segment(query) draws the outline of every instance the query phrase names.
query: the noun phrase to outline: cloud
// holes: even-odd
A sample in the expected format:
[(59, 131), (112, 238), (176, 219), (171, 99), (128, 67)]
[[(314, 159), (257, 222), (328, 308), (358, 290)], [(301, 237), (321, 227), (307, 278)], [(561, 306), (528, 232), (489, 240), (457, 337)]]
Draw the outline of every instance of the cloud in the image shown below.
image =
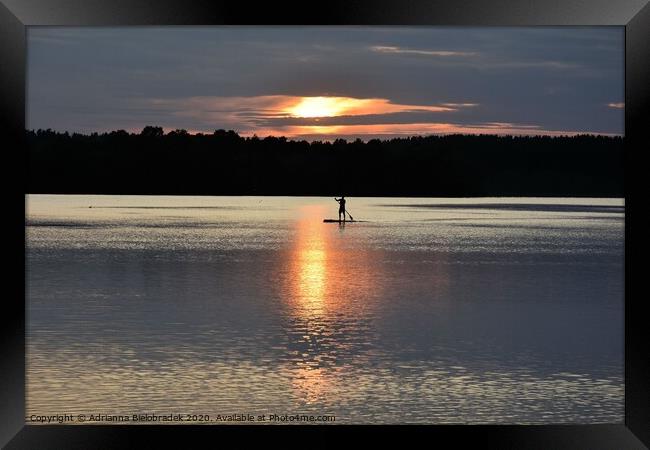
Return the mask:
[(473, 56), (477, 54), (476, 52), (451, 51), (443, 50), (424, 50), (404, 48), (393, 46), (371, 46), (370, 48), (373, 52), (393, 54), (407, 54), (431, 56), (449, 57), (450, 56)]
[(579, 69), (583, 67), (575, 62), (552, 60), (537, 60), (505, 58), (495, 58), (480, 52), (470, 51), (434, 50), (427, 50), (406, 48), (395, 46), (371, 46), (370, 49), (374, 52), (388, 54), (400, 54), (443, 57), (465, 57), (476, 56), (476, 58), (455, 60), (447, 62), (456, 65), (464, 65), (474, 67), (481, 69), (503, 69), (507, 70), (514, 69), (543, 69), (566, 70)]
[(245, 133), (260, 127), (297, 125), (298, 126), (333, 125), (353, 122), (370, 124), (384, 122), (392, 116), (401, 115), (403, 121), (408, 119), (410, 115), (453, 113), (465, 108), (471, 108), (478, 105), (474, 103), (449, 103), (433, 105), (420, 105), (393, 103), (387, 98), (313, 97), (274, 95), (272, 96), (237, 97), (201, 96), (172, 99), (144, 99), (139, 101), (140, 107), (146, 110), (165, 112), (168, 116), (180, 118), (190, 118), (195, 124), (195, 128), (202, 127), (211, 130), (218, 128), (235, 128)]

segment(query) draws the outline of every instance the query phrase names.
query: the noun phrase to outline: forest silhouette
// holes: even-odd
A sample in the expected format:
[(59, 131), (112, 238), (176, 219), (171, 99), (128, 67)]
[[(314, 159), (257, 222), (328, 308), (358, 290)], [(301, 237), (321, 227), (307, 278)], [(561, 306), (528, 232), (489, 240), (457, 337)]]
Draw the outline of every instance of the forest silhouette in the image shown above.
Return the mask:
[(561, 136), (436, 135), (349, 141), (337, 139), (332, 142), (293, 140), (282, 137), (241, 137), (234, 131), (218, 130), (210, 134), (191, 134), (182, 129), (164, 133), (161, 127), (147, 126), (138, 134), (122, 130), (88, 135), (48, 130), (27, 131), (28, 163), (27, 193), (105, 194), (250, 195), (443, 196), (573, 196), (624, 197), (623, 180), (624, 138), (595, 135)]

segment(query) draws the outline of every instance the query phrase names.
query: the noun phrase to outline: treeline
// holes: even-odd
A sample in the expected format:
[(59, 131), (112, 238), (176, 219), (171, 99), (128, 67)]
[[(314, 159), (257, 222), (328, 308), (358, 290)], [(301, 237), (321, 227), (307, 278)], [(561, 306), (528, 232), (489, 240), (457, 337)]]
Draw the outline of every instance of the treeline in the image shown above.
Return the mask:
[(145, 127), (139, 135), (122, 131), (88, 135), (61, 133), (49, 130), (27, 131), (28, 155), (27, 193), (257, 195), (442, 196), (623, 196), (623, 138), (587, 135), (573, 137), (470, 135), (456, 135), (396, 138), (388, 140), (315, 142), (289, 140), (283, 137), (242, 137), (232, 131), (218, 130), (211, 134), (189, 134), (183, 129), (164, 134), (161, 127)]

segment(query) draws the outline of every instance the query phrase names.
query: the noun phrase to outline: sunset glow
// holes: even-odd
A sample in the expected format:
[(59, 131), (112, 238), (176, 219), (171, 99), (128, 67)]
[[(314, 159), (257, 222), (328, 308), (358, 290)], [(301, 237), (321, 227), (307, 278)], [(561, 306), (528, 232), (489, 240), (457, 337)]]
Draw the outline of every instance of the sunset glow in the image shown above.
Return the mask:
[[(320, 96), (306, 97), (276, 95), (249, 97), (194, 97), (186, 99), (152, 99), (142, 107), (154, 107), (183, 119), (188, 118), (196, 122), (219, 123), (225, 129), (235, 129), (241, 136), (250, 137), (283, 136), (293, 139), (332, 141), (337, 138), (369, 140), (375, 138), (456, 134), (539, 135), (558, 136), (584, 134), (585, 130), (559, 129), (547, 129), (533, 123), (499, 122), (495, 121), (473, 122), (459, 120), (459, 115), (473, 113), (481, 109), (482, 105), (476, 102), (443, 102), (435, 104), (400, 104), (385, 98), (364, 98)], [(188, 130), (193, 133), (213, 131), (210, 127)], [(599, 133), (605, 135), (615, 133)]]
[[(224, 129), (233, 129), (243, 136), (284, 136), (290, 138), (315, 138), (327, 140), (341, 136), (353, 135), (367, 140), (376, 136), (393, 135), (417, 135), (460, 132), (464, 127), (442, 120), (452, 118), (457, 113), (481, 107), (478, 103), (466, 102), (447, 102), (436, 104), (400, 104), (385, 98), (362, 98), (321, 96), (305, 97), (274, 95), (250, 97), (193, 97), (185, 99), (154, 99), (146, 101), (141, 107), (159, 109), (183, 119), (189, 118), (197, 122), (220, 123)], [(492, 123), (481, 127), (468, 127), (472, 129), (492, 129), (496, 126)], [(432, 118), (439, 117), (441, 122), (423, 121), (425, 115)], [(192, 132), (212, 132), (210, 128), (188, 130)], [(505, 132), (518, 126), (514, 125), (505, 128)]]
[(338, 115), (346, 106), (346, 100), (334, 97), (305, 97), (295, 106), (289, 109), (290, 115), (294, 117), (303, 117), (307, 118), (320, 117), (330, 117)]
[(451, 112), (456, 110), (460, 107), (471, 107), (477, 105), (472, 103), (458, 104), (447, 103), (442, 105), (412, 105), (396, 104), (387, 99), (379, 98), (373, 98), (365, 99), (361, 98), (339, 97), (302, 97), (295, 106), (290, 107), (287, 111), (291, 117), (302, 118), (310, 118), (385, 114), (405, 112)]

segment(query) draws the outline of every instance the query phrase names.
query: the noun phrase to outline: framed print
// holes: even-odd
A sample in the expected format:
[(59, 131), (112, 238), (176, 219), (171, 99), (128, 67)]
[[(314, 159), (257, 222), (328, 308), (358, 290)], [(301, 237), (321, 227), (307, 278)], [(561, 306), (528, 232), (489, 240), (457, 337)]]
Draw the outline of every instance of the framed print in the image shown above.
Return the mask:
[(8, 448), (119, 448), (231, 436), (316, 434), (339, 439), (350, 431), (366, 431), (380, 438), (399, 431), (500, 448), (644, 448), (648, 445), (647, 336), (639, 296), (631, 291), (632, 256), (643, 238), (631, 225), (637, 210), (635, 166), (647, 144), (649, 7), (645, 1), (549, 4), (509, 1), (470, 1), (461, 8), (450, 2), (329, 2), (321, 7), (190, 2), (5, 2), (0, 6), (4, 148), (20, 181), (8, 187), (7, 242), (19, 273), (8, 280), (5, 321), (2, 443)]

